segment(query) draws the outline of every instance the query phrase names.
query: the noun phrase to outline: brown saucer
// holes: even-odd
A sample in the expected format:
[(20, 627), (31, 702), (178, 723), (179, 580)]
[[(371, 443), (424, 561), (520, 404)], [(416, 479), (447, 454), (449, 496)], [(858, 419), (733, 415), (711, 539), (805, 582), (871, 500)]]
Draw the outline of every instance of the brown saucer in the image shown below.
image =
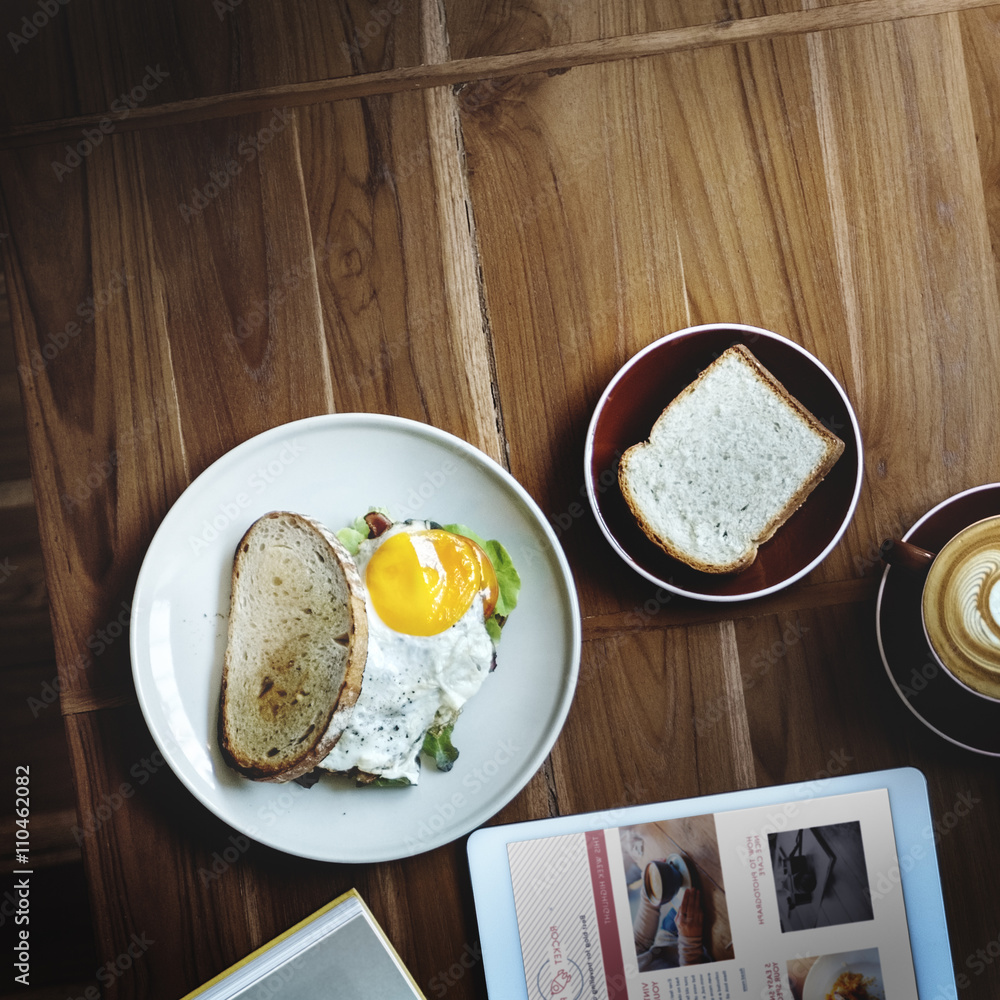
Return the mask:
[[(797, 581), (818, 565), (843, 536), (856, 507), (862, 479), (862, 441), (854, 410), (839, 383), (818, 359), (794, 342), (769, 331), (741, 324), (713, 324), (686, 329), (659, 339), (631, 358), (612, 379), (595, 409), (587, 436), (584, 473), (588, 497), (600, 528), (619, 556), (637, 572), (673, 593), (710, 601), (741, 601), (773, 593)], [(702, 573), (669, 556), (645, 536), (627, 506), (617, 482), (617, 462), (626, 448), (647, 438), (655, 420), (670, 401), (727, 348), (737, 343), (744, 344), (789, 392), (845, 442), (845, 450), (834, 467), (795, 514), (759, 550), (755, 562), (741, 573), (725, 575)]]
[[(921, 620), (922, 577), (887, 565), (880, 586), (876, 609), (876, 627), (882, 661), (897, 692), (908, 707), (927, 727), (954, 744), (982, 754), (1000, 757), (1000, 703), (976, 695), (937, 664), (927, 643)], [(905, 540), (934, 552), (961, 529), (980, 519), (1000, 513), (1000, 484), (987, 484), (961, 493), (942, 502), (922, 517), (904, 536)]]

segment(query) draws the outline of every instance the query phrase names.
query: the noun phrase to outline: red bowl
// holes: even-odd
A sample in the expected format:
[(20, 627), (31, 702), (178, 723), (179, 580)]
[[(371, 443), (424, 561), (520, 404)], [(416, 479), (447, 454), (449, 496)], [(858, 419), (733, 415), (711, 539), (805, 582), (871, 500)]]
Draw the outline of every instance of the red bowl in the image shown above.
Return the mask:
[[(842, 387), (822, 363), (799, 345), (774, 333), (742, 324), (712, 324), (689, 328), (667, 336), (644, 348), (620, 369), (601, 396), (590, 424), (586, 441), (584, 476), (588, 497), (600, 527), (619, 556), (642, 576), (673, 593), (710, 601), (741, 601), (762, 596), (783, 589), (803, 577), (822, 561), (842, 537), (854, 513), (860, 492), (863, 468), (861, 434), (855, 413)], [(835, 466), (804, 503), (759, 551), (753, 564), (738, 574), (720, 575), (700, 572), (669, 556), (645, 536), (627, 506), (618, 485), (617, 466), (624, 449), (647, 439), (654, 422), (669, 402), (726, 349), (735, 344), (744, 344), (789, 392), (844, 441), (845, 449)]]

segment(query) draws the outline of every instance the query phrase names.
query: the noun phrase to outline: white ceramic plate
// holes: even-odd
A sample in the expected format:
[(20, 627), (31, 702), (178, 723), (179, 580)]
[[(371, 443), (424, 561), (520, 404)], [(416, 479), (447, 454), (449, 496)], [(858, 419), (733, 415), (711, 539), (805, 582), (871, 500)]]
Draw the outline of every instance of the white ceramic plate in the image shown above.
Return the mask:
[(872, 980), (873, 996), (884, 997), (884, 991), (877, 949), (864, 950), (823, 956), (818, 959), (809, 970), (803, 989), (803, 1000), (824, 1000), (833, 989), (835, 983), (840, 974), (846, 971), (854, 972)]
[[(504, 469), (465, 441), (421, 423), (377, 414), (336, 414), (313, 417), (274, 428), (231, 450), (196, 479), (171, 508), (151, 543), (140, 572), (132, 605), (131, 648), (134, 680), (145, 719), (161, 752), (178, 777), (209, 810), (248, 837), (294, 855), (325, 861), (370, 862), (409, 856), (444, 845), (487, 821), (522, 789), (548, 754), (563, 725), (577, 682), (581, 637), (579, 608), (569, 566), (552, 530), (531, 497)], [(519, 604), (506, 624), (498, 652), (498, 666), (464, 710), (453, 733), (460, 756), (451, 772), (441, 773), (425, 760), (419, 785), (409, 788), (357, 788), (347, 781), (326, 775), (315, 787), (249, 782), (225, 766), (217, 745), (216, 722), (226, 639), (232, 559), (240, 537), (254, 520), (270, 510), (288, 509), (314, 516), (335, 531), (374, 505), (387, 507), (396, 520), (412, 517), (465, 524), (508, 547), (523, 580)]]

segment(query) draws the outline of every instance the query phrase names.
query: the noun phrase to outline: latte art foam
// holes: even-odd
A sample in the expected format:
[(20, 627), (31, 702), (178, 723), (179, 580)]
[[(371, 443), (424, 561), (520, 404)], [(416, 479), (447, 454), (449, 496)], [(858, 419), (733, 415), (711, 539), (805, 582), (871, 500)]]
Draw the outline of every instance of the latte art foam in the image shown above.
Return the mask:
[(956, 571), (953, 584), (956, 611), (955, 624), (962, 629), (971, 645), (988, 657), (992, 650), (1000, 651), (1000, 625), (990, 608), (990, 598), (1000, 577), (1000, 550), (975, 553), (975, 557)]
[(987, 606), (987, 612), (984, 616), (1000, 640), (1000, 579), (993, 577), (984, 588), (987, 595), (986, 608)]
[(923, 612), (925, 629), (929, 643), (942, 664), (961, 682), (981, 694), (1000, 699), (1000, 517), (973, 524), (946, 544), (932, 564), (923, 592)]

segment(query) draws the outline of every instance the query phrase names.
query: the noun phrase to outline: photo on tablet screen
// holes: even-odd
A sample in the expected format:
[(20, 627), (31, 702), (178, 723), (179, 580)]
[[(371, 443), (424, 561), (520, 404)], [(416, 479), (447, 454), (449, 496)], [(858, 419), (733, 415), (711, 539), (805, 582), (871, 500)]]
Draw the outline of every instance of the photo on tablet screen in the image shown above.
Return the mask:
[(730, 960), (734, 957), (728, 909), (714, 817), (709, 814), (619, 828), (624, 868), (638, 964), (642, 971)]
[(860, 823), (855, 821), (770, 833), (768, 841), (781, 930), (787, 932), (872, 920), (874, 916)]
[(826, 1000), (830, 997), (838, 997), (842, 1000), (884, 1000), (885, 996), (882, 980), (882, 972), (878, 948), (871, 948), (853, 951), (790, 959), (787, 964), (787, 978), (792, 1000)]

